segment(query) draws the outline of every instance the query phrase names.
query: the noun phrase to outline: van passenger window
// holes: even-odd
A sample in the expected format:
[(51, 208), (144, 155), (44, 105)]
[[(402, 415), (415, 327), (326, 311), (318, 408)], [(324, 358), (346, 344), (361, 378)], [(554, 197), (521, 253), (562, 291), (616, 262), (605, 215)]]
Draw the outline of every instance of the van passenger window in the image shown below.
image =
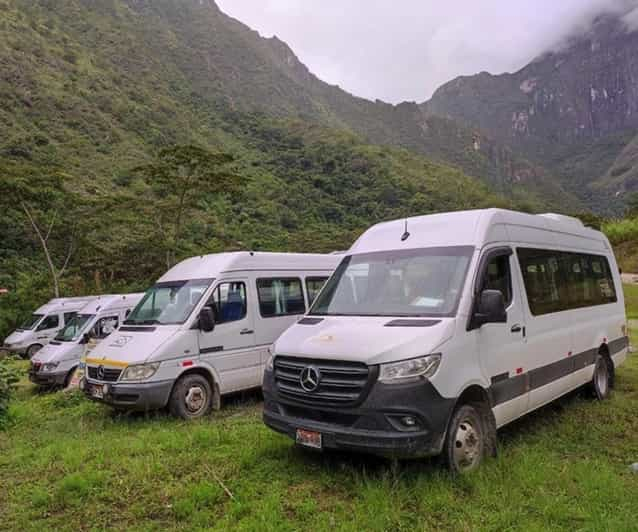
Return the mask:
[(103, 339), (114, 331), (119, 326), (119, 321), (117, 316), (109, 316), (99, 319), (93, 328), (93, 336), (98, 339)]
[(228, 282), (226, 283), (220, 283), (215, 289), (207, 305), (212, 305), (216, 311), (216, 323), (224, 323), (241, 320), (246, 316), (247, 309), (246, 290), (244, 282)]
[(306, 280), (306, 287), (308, 298), (308, 306), (312, 305), (313, 302), (319, 292), (327, 280), (327, 277), (307, 277)]
[(512, 302), (512, 286), (510, 268), (509, 256), (505, 255), (501, 255), (491, 259), (487, 266), (485, 276), (481, 287), (481, 291), (487, 289), (500, 291), (503, 295), (506, 308)]
[(65, 325), (68, 324), (71, 319), (77, 315), (77, 312), (66, 312), (68, 313), (64, 313), (64, 323)]
[(37, 328), (38, 331), (42, 330), (46, 330), (56, 328), (59, 326), (59, 319), (58, 315), (50, 315), (44, 318), (44, 319)]
[(290, 278), (286, 279), (257, 279), (257, 286), (260, 310), (262, 317), (273, 317), (277, 316), (301, 314), (305, 313), (305, 304), (302, 289), (302, 285), (300, 279), (296, 278)]

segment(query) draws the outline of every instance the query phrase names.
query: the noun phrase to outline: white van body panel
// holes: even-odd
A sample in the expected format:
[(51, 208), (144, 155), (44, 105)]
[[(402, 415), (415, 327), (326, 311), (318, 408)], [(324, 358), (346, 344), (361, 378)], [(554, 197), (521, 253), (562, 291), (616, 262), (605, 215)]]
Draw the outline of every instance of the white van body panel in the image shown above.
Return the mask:
[[(194, 280), (212, 280), (183, 323), (166, 325), (156, 323), (145, 325), (126, 324), (93, 351), (87, 361), (91, 373), (91, 368), (125, 368), (129, 366), (161, 362), (153, 377), (139, 383), (115, 381), (114, 386), (124, 385), (134, 392), (144, 386), (165, 385), (169, 391), (173, 384), (183, 373), (203, 369), (212, 379), (217, 390), (222, 394), (260, 386), (263, 375), (263, 368), (270, 355), (270, 347), (283, 331), (302, 317), (308, 307), (307, 279), (316, 278), (327, 279), (343, 258), (339, 255), (247, 252), (230, 252), (194, 257), (180, 262), (159, 278), (156, 285)], [(288, 278), (300, 279), (304, 308), (303, 312), (265, 317), (261, 315), (257, 284), (260, 279), (283, 279)], [(242, 284), (245, 288), (246, 306), (243, 317), (215, 324), (214, 331), (206, 332), (199, 329), (199, 314), (218, 288), (232, 284)], [(131, 407), (142, 408), (151, 407), (149, 402), (141, 398), (139, 402)], [(103, 382), (88, 376), (87, 383)]]
[[(366, 426), (378, 424), (370, 413), (385, 403), (381, 394), (388, 393), (388, 385), (373, 382), (381, 364), (397, 362), (441, 352), (441, 364), (428, 381), (450, 409), (466, 390), (476, 399), (479, 389), (491, 407), (498, 428), (592, 380), (597, 355), (609, 356), (616, 367), (627, 357), (626, 319), (621, 279), (609, 241), (601, 232), (585, 227), (579, 219), (556, 214), (533, 215), (498, 209), (489, 209), (428, 215), (381, 223), (370, 228), (352, 245), (345, 258), (382, 252), (391, 265), (392, 253), (461, 246), (474, 249), (454, 316), (431, 316), (439, 322), (431, 326), (408, 325), (396, 328), (386, 326), (393, 316), (367, 317), (316, 312), (308, 314), (313, 325), (293, 324), (274, 344), (274, 370), (265, 375), (266, 423), (277, 431), (292, 435), (298, 427), (331, 434), (330, 445), (339, 448), (339, 437), (347, 448), (361, 448), (370, 453), (372, 436), (354, 428), (315, 422), (319, 419), (330, 419), (331, 411), (323, 414), (320, 401), (311, 409), (313, 394), (298, 388), (291, 392), (291, 372), (297, 362), (312, 370), (312, 364), (362, 362), (368, 366), (371, 380), (361, 392), (362, 410), (348, 409), (346, 414)], [(506, 323), (488, 323), (476, 328), (470, 327), (479, 288), (487, 279), (487, 262), (492, 256), (500, 260), (498, 268), (507, 266), (510, 290)], [(379, 454), (387, 454), (388, 440), (402, 435), (389, 432), (379, 439)], [(422, 435), (435, 452), (444, 437), (433, 438), (431, 429)], [(538, 280), (550, 274), (557, 294), (541, 292), (552, 288)], [(544, 254), (562, 262), (548, 262), (546, 271), (541, 259)], [(413, 403), (402, 405), (387, 405), (387, 409), (416, 407)], [(596, 268), (599, 275), (585, 274), (581, 268)], [(568, 285), (578, 287), (575, 298), (566, 291)], [(404, 454), (415, 455), (412, 439)], [(555, 307), (540, 307), (536, 316), (531, 309), (556, 302)], [(276, 369), (279, 356), (284, 357), (281, 370)], [(528, 300), (530, 288), (538, 299)], [(355, 261), (350, 277), (357, 276)], [(287, 408), (293, 408), (294, 416), (285, 414)], [(307, 419), (299, 412), (308, 409)], [(523, 262), (531, 269), (523, 271)]]

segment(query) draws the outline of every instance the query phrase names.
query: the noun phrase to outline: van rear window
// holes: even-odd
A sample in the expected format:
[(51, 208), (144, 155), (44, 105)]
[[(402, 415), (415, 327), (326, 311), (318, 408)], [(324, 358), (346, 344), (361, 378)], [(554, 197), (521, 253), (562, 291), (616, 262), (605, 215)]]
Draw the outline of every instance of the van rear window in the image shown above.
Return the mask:
[(618, 301), (610, 266), (606, 257), (598, 255), (526, 248), (517, 248), (517, 254), (521, 269), (530, 310), (533, 315), (541, 315), (560, 311), (612, 303)]

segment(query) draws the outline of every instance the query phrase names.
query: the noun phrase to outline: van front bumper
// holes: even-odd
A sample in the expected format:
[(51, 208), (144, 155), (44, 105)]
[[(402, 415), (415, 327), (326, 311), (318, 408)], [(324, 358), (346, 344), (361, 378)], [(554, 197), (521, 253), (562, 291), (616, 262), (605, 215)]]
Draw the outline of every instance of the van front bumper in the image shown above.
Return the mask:
[[(119, 408), (140, 411), (149, 411), (164, 408), (168, 402), (169, 398), (174, 382), (173, 380), (168, 380), (155, 382), (133, 383), (128, 384), (96, 381), (85, 377), (82, 383), (82, 390), (89, 399), (107, 404)], [(97, 386), (102, 387), (103, 393), (103, 397), (99, 398), (94, 395), (93, 390)]]
[[(322, 436), (322, 449), (360, 452), (390, 458), (415, 458), (435, 455), (441, 453), (449, 419), (456, 400), (443, 398), (429, 381), (390, 385), (376, 382), (361, 403), (353, 408), (321, 406), (289, 400), (280, 396), (277, 392), (273, 372), (266, 371), (263, 384), (264, 404), (263, 421), (269, 427), (296, 440), (297, 429), (319, 432)], [(409, 417), (417, 421), (415, 426), (406, 426), (402, 421)]]
[(64, 386), (68, 373), (68, 371), (54, 372), (36, 372), (31, 370), (29, 373), (29, 380), (33, 383), (39, 386), (47, 387)]

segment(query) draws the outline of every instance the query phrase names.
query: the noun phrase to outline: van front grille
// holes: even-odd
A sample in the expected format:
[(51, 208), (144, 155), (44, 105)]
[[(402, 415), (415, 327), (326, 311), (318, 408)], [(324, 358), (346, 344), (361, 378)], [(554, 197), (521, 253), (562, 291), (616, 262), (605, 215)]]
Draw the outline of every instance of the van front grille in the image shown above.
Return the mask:
[[(339, 406), (353, 406), (361, 402), (365, 397), (373, 380), (376, 376), (376, 372), (363, 363), (352, 362), (277, 356), (274, 362), (274, 373), (277, 391), (281, 397), (297, 402), (314, 405)], [(311, 380), (302, 384), (303, 376), (307, 376), (310, 371)], [(314, 380), (318, 381), (314, 387)]]
[(98, 380), (106, 382), (116, 382), (119, 378), (122, 371), (121, 369), (114, 369), (101, 367), (102, 371), (100, 372), (98, 367), (89, 366), (87, 369), (89, 378)]

